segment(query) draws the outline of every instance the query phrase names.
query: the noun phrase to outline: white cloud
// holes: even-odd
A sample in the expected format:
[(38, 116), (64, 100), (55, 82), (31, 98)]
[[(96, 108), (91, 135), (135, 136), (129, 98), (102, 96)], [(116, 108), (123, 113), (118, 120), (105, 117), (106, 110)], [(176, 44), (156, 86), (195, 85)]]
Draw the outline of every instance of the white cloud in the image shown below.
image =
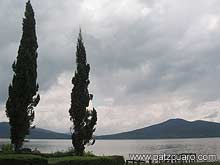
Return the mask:
[(71, 125), (69, 118), (69, 113), (68, 111), (70, 107), (70, 95), (72, 87), (71, 86), (71, 74), (67, 72), (68, 73), (62, 73), (62, 74), (58, 76), (57, 80), (55, 82), (48, 90), (40, 92), (41, 98), (41, 100), (35, 111), (36, 116), (35, 121), (37, 127), (46, 128), (53, 130), (64, 132), (68, 132)]
[(6, 115), (5, 109), (5, 105), (1, 104), (0, 107), (0, 122), (8, 122), (8, 119)]
[[(220, 104), (220, 100), (206, 102), (202, 104), (194, 105), (192, 101), (185, 98), (179, 98), (174, 95), (167, 96), (169, 97), (158, 98), (158, 101), (147, 101), (146, 102), (144, 98), (139, 104), (133, 104), (132, 100), (130, 100), (130, 103), (126, 105), (120, 105), (114, 104), (114, 98), (104, 98), (104, 102), (98, 105), (94, 105), (98, 113), (98, 122), (96, 134), (105, 134), (114, 133), (118, 132), (131, 130), (136, 128), (140, 128), (161, 122), (171, 118), (182, 118), (190, 120), (204, 119), (208, 120), (205, 117), (211, 114), (217, 110)], [(71, 125), (69, 118), (68, 110), (70, 106), (70, 93), (72, 88), (71, 81), (72, 74), (69, 72), (65, 72), (58, 77), (57, 81), (53, 84), (51, 88), (41, 94), (41, 101), (36, 111), (36, 118), (35, 122), (38, 127), (42, 127), (63, 132), (68, 132), (68, 130)], [(218, 121), (220, 116), (215, 116), (217, 117), (210, 119), (214, 121)], [(94, 101), (100, 97), (99, 95), (94, 95)]]

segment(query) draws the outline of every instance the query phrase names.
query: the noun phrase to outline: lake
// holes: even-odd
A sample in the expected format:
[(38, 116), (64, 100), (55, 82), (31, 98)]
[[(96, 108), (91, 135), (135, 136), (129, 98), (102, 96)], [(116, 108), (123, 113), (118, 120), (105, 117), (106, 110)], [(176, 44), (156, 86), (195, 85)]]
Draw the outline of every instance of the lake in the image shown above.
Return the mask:
[[(220, 159), (220, 138), (203, 138), (201, 139), (171, 139), (149, 140), (97, 140), (94, 146), (88, 146), (86, 150), (92, 152), (97, 155), (123, 155), (127, 159), (129, 156), (129, 154), (137, 153), (140, 154), (160, 154), (165, 153), (169, 154), (182, 153), (210, 154), (216, 154), (219, 161)], [(25, 147), (29, 147), (33, 149), (36, 148), (42, 152), (53, 152), (57, 151), (66, 150), (71, 146), (71, 140), (29, 140), (31, 142), (25, 143)], [(8, 143), (10, 141), (7, 139), (0, 139), (0, 145)]]

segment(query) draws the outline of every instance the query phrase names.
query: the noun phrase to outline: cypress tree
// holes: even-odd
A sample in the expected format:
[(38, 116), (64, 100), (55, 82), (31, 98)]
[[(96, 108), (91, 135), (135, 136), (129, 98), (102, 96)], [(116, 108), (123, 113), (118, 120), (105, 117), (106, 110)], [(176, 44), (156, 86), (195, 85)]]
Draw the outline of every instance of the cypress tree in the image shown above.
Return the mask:
[(25, 136), (29, 134), (29, 130), (34, 119), (34, 107), (36, 107), (40, 99), (38, 92), (37, 94), (38, 89), (37, 78), (37, 55), (38, 57), (37, 50), (38, 46), (35, 27), (35, 22), (34, 13), (30, 0), (26, 3), (25, 16), (23, 19), (23, 32), (18, 52), (17, 59), (13, 64), (12, 67), (14, 73), (12, 82), (9, 86), (9, 96), (6, 105), (6, 114), (9, 119), (11, 136), (11, 142), (14, 146), (15, 151), (19, 151), (22, 148)]
[(79, 156), (82, 156), (85, 148), (85, 145), (90, 143), (91, 141), (93, 145), (95, 141), (94, 142), (93, 134), (95, 130), (94, 126), (96, 125), (97, 119), (97, 114), (95, 109), (93, 107), (93, 110), (88, 110), (88, 108), (90, 100), (92, 100), (93, 96), (92, 94), (89, 94), (88, 88), (89, 82), (90, 84), (89, 78), (90, 66), (87, 62), (86, 56), (86, 52), (83, 41), (82, 36), (81, 29), (79, 35), (78, 39), (76, 55), (76, 61), (77, 67), (75, 73), (75, 75), (72, 80), (72, 83), (74, 86), (72, 90), (71, 97), (71, 108), (69, 109), (70, 119), (73, 123), (72, 139), (72, 143), (75, 150), (75, 154)]

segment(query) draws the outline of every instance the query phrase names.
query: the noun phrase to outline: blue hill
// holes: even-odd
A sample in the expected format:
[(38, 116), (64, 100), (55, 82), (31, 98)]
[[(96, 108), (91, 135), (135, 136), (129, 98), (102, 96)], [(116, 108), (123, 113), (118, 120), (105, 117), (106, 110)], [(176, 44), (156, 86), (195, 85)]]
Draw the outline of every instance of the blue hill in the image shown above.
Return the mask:
[(171, 119), (162, 123), (143, 128), (134, 130), (132, 131), (115, 134), (109, 135), (99, 136), (96, 138), (101, 139), (160, 139), (179, 138), (205, 138), (216, 137), (220, 137), (220, 123), (211, 122), (199, 120), (197, 121), (192, 121), (192, 122), (181, 119)]
[[(35, 128), (30, 130), (30, 134), (29, 138), (34, 139), (69, 139), (71, 138), (70, 135), (61, 133), (54, 132), (49, 130), (39, 128)], [(9, 123), (5, 122), (1, 122), (0, 125), (0, 138), (9, 138), (10, 136), (10, 128)]]
[[(170, 119), (170, 120), (157, 124), (147, 127), (126, 132), (108, 135), (98, 136), (97, 135), (96, 139), (162, 139), (183, 138), (203, 138), (220, 137), (220, 123), (211, 122), (199, 120), (195, 121), (188, 121), (181, 119)], [(33, 139), (71, 139), (70, 135), (61, 133), (54, 132), (49, 130), (38, 128), (36, 128), (30, 131), (30, 138)], [(0, 123), (0, 138), (9, 138), (10, 136), (10, 127), (8, 123), (7, 122), (4, 122)]]

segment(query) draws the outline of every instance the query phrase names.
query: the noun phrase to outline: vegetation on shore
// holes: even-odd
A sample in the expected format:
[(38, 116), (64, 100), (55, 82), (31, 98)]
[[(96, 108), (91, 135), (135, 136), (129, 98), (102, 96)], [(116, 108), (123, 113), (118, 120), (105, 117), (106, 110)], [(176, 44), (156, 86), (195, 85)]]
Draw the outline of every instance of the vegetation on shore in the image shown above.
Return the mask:
[[(9, 165), (13, 164), (20, 165), (125, 165), (124, 157), (120, 156), (87, 156), (83, 157), (79, 156), (64, 156), (60, 157), (60, 156), (51, 157), (47, 154), (43, 154), (39, 155), (35, 154), (21, 154), (15, 153), (5, 154), (1, 153), (0, 156), (0, 164), (5, 165)], [(220, 165), (220, 162), (201, 162), (185, 163), (181, 163), (179, 162), (174, 164), (187, 165)], [(173, 165), (173, 163), (159, 163), (159, 165)], [(149, 163), (145, 163), (145, 165), (149, 165)], [(127, 164), (131, 165), (132, 163)]]
[(10, 131), (11, 135), (11, 142), (14, 146), (15, 150), (18, 151), (22, 148), (25, 137), (29, 134), (29, 130), (34, 119), (35, 114), (34, 113), (34, 107), (36, 107), (40, 100), (40, 96), (38, 93), (38, 89), (39, 87), (37, 83), (37, 59), (38, 55), (37, 52), (38, 46), (35, 25), (36, 24), (34, 16), (34, 11), (31, 5), (30, 0), (28, 0), (27, 4), (26, 2), (25, 16), (23, 19), (23, 31), (21, 40), (16, 61), (13, 62), (12, 68), (14, 73), (12, 82), (10, 83), (8, 91), (9, 95), (8, 99), (6, 103), (6, 112), (11, 127)]
[(84, 157), (77, 156), (71, 157), (73, 156), (66, 156), (68, 157), (54, 158), (49, 158), (48, 161), (49, 164), (54, 164), (59, 165), (57, 164), (64, 165), (68, 164), (75, 165), (79, 164), (82, 165), (115, 165), (124, 165), (124, 158), (121, 156), (102, 156)]
[(72, 144), (75, 149), (76, 155), (81, 156), (82, 156), (85, 149), (85, 145), (89, 143), (94, 145), (95, 141), (93, 136), (94, 130), (95, 132), (95, 127), (97, 120), (97, 113), (95, 109), (96, 108), (94, 108), (90, 110), (88, 109), (90, 101), (93, 99), (93, 95), (89, 93), (88, 86), (90, 82), (89, 78), (90, 66), (87, 62), (86, 51), (84, 46), (84, 42), (83, 42), (81, 30), (80, 30), (78, 39), (76, 55), (76, 65), (77, 65), (74, 77), (72, 78), (73, 90), (72, 88), (71, 99), (71, 106), (69, 110), (70, 119), (73, 123), (71, 134), (72, 134)]
[(16, 153), (12, 154), (13, 153), (9, 154), (0, 154), (0, 164), (5, 165), (15, 164), (18, 165), (79, 165), (77, 164), (84, 165), (124, 165), (124, 158), (121, 156), (83, 156), (85, 157), (79, 156), (65, 156), (61, 157), (57, 155), (56, 157), (47, 157), (50, 155), (46, 154), (20, 154)]
[(5, 165), (12, 165), (10, 164), (22, 165), (67, 165), (65, 164), (72, 165), (79, 165), (77, 164), (84, 165), (124, 165), (124, 160), (123, 156), (98, 156), (94, 155), (91, 151), (85, 152), (84, 151), (83, 156), (76, 156), (76, 155), (73, 148), (72, 147), (70, 148), (66, 151), (59, 151), (52, 153), (37, 153), (34, 151), (28, 153), (24, 152), (24, 153), (20, 152), (20, 153), (16, 152), (13, 150), (13, 146), (10, 144), (6, 144), (1, 146), (0, 159), (0, 164)]
[[(2, 145), (0, 155), (0, 164), (8, 165), (12, 162), (14, 162), (18, 165), (22, 164), (23, 165), (29, 165), (30, 163), (33, 165), (80, 165), (124, 165), (125, 161), (123, 156), (98, 156), (94, 155), (91, 151), (85, 152), (83, 153), (83, 157), (81, 156), (77, 156), (74, 152), (74, 148), (70, 147), (68, 150), (64, 151), (64, 150), (51, 153), (34, 153), (34, 151), (33, 151), (29, 153), (18, 153), (14, 152), (13, 147), (11, 144), (4, 144), (6, 145)], [(174, 164), (187, 165), (220, 165), (220, 162), (197, 162), (189, 163), (180, 162)], [(173, 163), (167, 163), (163, 162), (165, 163), (159, 163), (159, 165), (173, 165)], [(151, 164), (156, 164), (158, 165), (158, 163), (153, 163)], [(149, 165), (147, 162), (144, 164)], [(132, 163), (127, 164), (131, 165)]]
[[(19, 152), (23, 150), (23, 144), (26, 136), (30, 134), (30, 129), (34, 129), (36, 126), (32, 126), (35, 116), (34, 107), (36, 107), (40, 100), (40, 96), (38, 93), (39, 86), (37, 82), (37, 62), (38, 52), (37, 54), (38, 45), (36, 31), (36, 27), (35, 14), (30, 0), (27, 0), (23, 21), (22, 36), (16, 60), (12, 65), (12, 69), (14, 73), (12, 82), (10, 83), (8, 91), (9, 96), (6, 105), (6, 114), (9, 119), (11, 144), (13, 143), (14, 151)], [(90, 66), (87, 62), (86, 51), (82, 37), (81, 28), (80, 30), (77, 44), (76, 59), (76, 69), (74, 77), (72, 79), (73, 88), (71, 92), (71, 106), (69, 110), (70, 119), (73, 123), (71, 130), (72, 144), (75, 150), (75, 154), (78, 156), (83, 156), (86, 144), (94, 144), (95, 142), (93, 135), (97, 119), (97, 113), (95, 109), (96, 108), (88, 109), (90, 101), (93, 99), (93, 95), (89, 93), (88, 86), (90, 83), (89, 78)]]

